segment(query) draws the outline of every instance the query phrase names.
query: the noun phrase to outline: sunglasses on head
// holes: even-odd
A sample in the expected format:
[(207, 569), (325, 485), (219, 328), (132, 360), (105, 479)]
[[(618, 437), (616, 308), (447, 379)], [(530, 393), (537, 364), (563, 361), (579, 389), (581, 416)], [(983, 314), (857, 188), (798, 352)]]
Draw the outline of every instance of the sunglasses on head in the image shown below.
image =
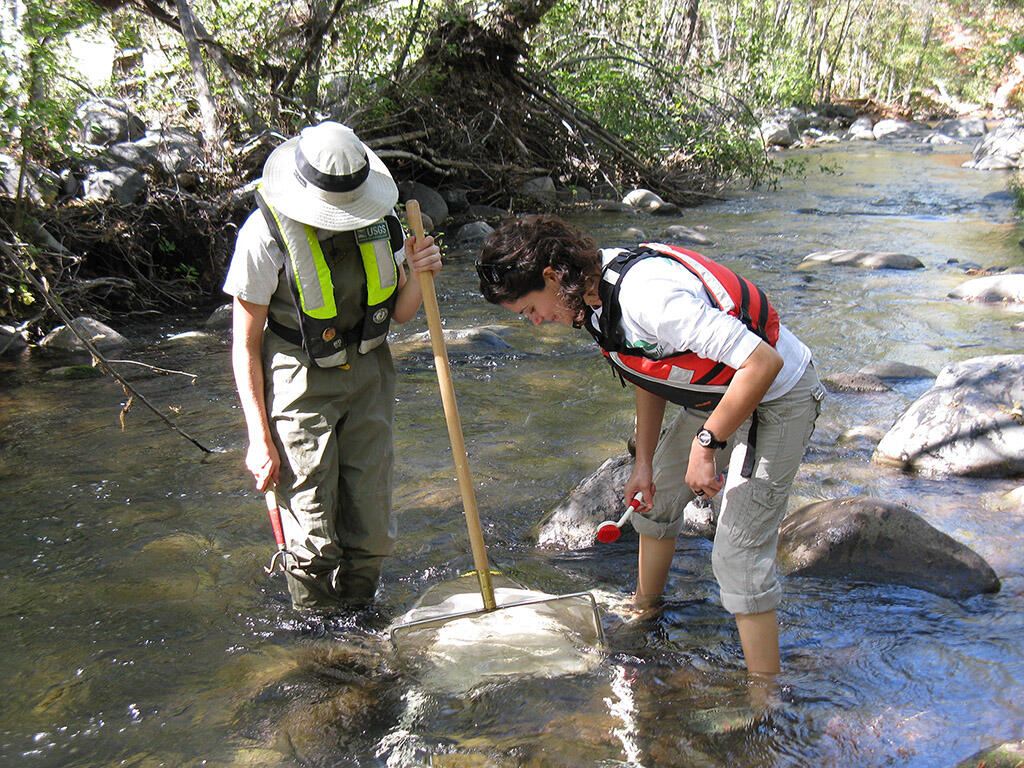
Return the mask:
[(493, 284), (500, 282), (506, 274), (512, 270), (516, 265), (512, 263), (499, 263), (489, 264), (476, 261), (475, 266), (477, 274), (484, 283)]

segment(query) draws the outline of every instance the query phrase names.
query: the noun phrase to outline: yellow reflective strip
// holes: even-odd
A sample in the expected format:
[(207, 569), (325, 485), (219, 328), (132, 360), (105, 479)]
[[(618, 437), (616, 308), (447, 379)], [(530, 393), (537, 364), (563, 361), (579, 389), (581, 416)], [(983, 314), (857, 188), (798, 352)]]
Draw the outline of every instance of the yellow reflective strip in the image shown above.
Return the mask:
[[(397, 286), (397, 267), (387, 239), (361, 243), (359, 247), (367, 280), (367, 305), (372, 306), (380, 304), (387, 300), (394, 292)], [(376, 246), (379, 242), (382, 247), (378, 250)]]
[(308, 225), (304, 225), (305, 234), (313, 259), (317, 277), (323, 300), (322, 307), (311, 311), (307, 308), (302, 298), (301, 281), (299, 287), (300, 298), (303, 302), (303, 309), (310, 316), (317, 319), (328, 319), (336, 317), (337, 313), (332, 279), (329, 266), (327, 264), (314, 229)]

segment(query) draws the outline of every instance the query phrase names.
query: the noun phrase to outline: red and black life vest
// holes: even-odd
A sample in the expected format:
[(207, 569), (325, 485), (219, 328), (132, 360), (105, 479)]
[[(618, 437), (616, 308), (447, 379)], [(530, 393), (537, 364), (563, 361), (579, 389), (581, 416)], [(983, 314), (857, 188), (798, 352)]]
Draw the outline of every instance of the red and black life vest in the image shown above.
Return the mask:
[(736, 371), (722, 363), (702, 357), (689, 351), (658, 357), (641, 349), (627, 346), (621, 327), (622, 314), (619, 299), (622, 280), (629, 270), (643, 259), (655, 257), (675, 259), (700, 280), (714, 306), (738, 319), (757, 336), (774, 347), (779, 336), (779, 317), (765, 295), (757, 286), (725, 267), (695, 252), (670, 245), (647, 243), (634, 250), (621, 252), (604, 267), (598, 292), (602, 307), (600, 318), (595, 322), (594, 313), (590, 313), (585, 324), (618, 375), (642, 388), (671, 402), (697, 409), (710, 410), (719, 402)]

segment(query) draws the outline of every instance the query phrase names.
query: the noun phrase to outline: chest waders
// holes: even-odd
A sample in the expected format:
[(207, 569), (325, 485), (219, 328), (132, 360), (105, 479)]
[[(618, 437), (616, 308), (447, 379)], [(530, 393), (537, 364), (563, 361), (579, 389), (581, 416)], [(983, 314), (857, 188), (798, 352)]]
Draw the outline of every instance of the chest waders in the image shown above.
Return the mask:
[(322, 368), (341, 367), (348, 363), (348, 345), (358, 342), (358, 354), (365, 354), (385, 342), (397, 296), (398, 266), (394, 254), (401, 246), (403, 236), (399, 222), (392, 215), (350, 233), (360, 254), (366, 278), (366, 286), (362, 322), (351, 328), (340, 327), (332, 271), (324, 254), (314, 228), (291, 219), (273, 209), (257, 188), (255, 198), (273, 236), (285, 256), (284, 265), (299, 324), (299, 331), (292, 329), (268, 317), (268, 326), (274, 333), (304, 349), (313, 366)]

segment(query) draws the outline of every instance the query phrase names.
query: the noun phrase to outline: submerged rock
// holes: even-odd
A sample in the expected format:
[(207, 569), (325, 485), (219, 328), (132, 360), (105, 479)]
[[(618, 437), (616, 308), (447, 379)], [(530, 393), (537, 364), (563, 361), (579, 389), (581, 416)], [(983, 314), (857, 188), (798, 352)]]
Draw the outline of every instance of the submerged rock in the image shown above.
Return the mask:
[(898, 419), (879, 444), (873, 457), (875, 462), (935, 475), (1024, 476), (1024, 355), (995, 355), (976, 358), (948, 366), (938, 376), (932, 388), (915, 401)]
[(1007, 742), (981, 750), (965, 760), (956, 764), (956, 768), (1018, 768), (1024, 764), (1024, 740)]
[(815, 252), (804, 257), (801, 267), (805, 266), (811, 263), (825, 263), (844, 266), (852, 266), (867, 269), (923, 269), (924, 265), (921, 261), (912, 255), (894, 252), (879, 252), (861, 251), (846, 249), (839, 249), (830, 251)]
[(880, 584), (897, 584), (924, 590), (946, 597), (959, 599), (1000, 590), (1000, 582), (994, 571), (980, 555), (932, 526), (917, 514), (902, 506), (866, 495), (817, 502), (800, 508), (786, 518), (780, 530), (779, 566), (786, 574), (845, 579)]
[(831, 391), (849, 393), (862, 393), (890, 391), (891, 387), (878, 376), (862, 372), (841, 372), (821, 377), (822, 381)]
[(894, 361), (877, 361), (861, 368), (858, 373), (884, 379), (903, 380), (921, 378), (936, 378), (934, 373), (922, 367)]

